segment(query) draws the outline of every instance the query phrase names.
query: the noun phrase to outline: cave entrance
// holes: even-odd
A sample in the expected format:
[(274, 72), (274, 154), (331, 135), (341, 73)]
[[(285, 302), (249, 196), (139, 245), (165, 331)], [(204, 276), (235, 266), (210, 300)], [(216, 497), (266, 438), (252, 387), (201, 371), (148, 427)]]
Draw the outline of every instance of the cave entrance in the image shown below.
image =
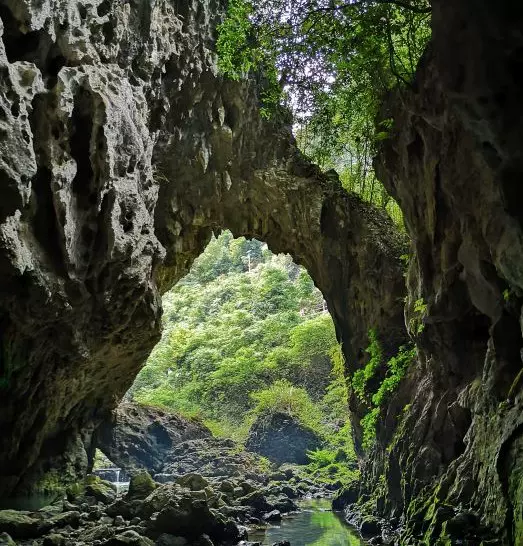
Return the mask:
[[(265, 470), (287, 463), (301, 465), (329, 486), (350, 472), (349, 460), (354, 460), (348, 415), (348, 397), (342, 352), (336, 337), (334, 324), (322, 294), (304, 268), (295, 264), (289, 255), (273, 254), (265, 243), (255, 239), (235, 238), (230, 231), (224, 231), (212, 238), (187, 275), (163, 296), (163, 334), (126, 396), (121, 408), (127, 414), (135, 403), (147, 407), (150, 423), (161, 423), (168, 437), (159, 438), (160, 427), (147, 426), (147, 442), (156, 453), (153, 458), (140, 453), (135, 456), (154, 459), (152, 470), (164, 480), (166, 475), (187, 472), (214, 472), (218, 469), (203, 468), (198, 461), (210, 462), (198, 452), (202, 445), (202, 431), (193, 427), (188, 435), (179, 430), (179, 440), (190, 441), (183, 454), (171, 455), (177, 449), (175, 425), (166, 424), (166, 412), (181, 417), (180, 426), (184, 427), (184, 420), (200, 422), (218, 443), (221, 455), (231, 459), (233, 451), (247, 449), (253, 465), (268, 465)], [(103, 437), (101, 446), (112, 461), (122, 461), (114, 446), (105, 446)], [(187, 449), (194, 452), (192, 462), (186, 458)], [(213, 461), (210, 466), (218, 466), (224, 462)], [(228, 445), (231, 449), (228, 455), (223, 450)], [(214, 449), (204, 444), (205, 452)], [(120, 419), (130, 422), (126, 414)]]

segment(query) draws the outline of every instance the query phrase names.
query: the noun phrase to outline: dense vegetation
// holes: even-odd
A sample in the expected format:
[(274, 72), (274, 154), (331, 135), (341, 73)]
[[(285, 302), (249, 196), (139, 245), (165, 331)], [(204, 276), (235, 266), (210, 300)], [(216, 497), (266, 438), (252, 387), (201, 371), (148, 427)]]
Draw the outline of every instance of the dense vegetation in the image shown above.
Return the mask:
[(391, 120), (379, 116), (384, 95), (394, 88), (401, 89), (412, 85), (415, 69), (430, 36), (430, 6), (427, 0), (230, 0), (227, 18), (221, 26), (218, 41), (219, 66), (223, 73), (235, 79), (245, 77), (250, 72), (261, 73), (262, 116), (270, 117), (283, 114), (282, 106), (293, 113), (298, 143), (304, 153), (325, 169), (336, 169), (345, 188), (360, 194), (363, 198), (387, 210), (397, 222), (402, 223), (400, 210), (374, 175), (372, 161), (378, 143), (387, 137), (393, 128)]
[(206, 250), (196, 261), (189, 275), (164, 297), (164, 329), (162, 339), (152, 353), (129, 393), (138, 402), (166, 407), (181, 413), (202, 418), (215, 434), (243, 440), (255, 418), (282, 410), (319, 433), (325, 440), (326, 450), (313, 456), (314, 471), (334, 466), (352, 456), (347, 404), (348, 397), (342, 355), (336, 340), (333, 324), (322, 297), (306, 271), (294, 264), (289, 256), (275, 256), (259, 241), (233, 238), (231, 232), (225, 232), (210, 241)]

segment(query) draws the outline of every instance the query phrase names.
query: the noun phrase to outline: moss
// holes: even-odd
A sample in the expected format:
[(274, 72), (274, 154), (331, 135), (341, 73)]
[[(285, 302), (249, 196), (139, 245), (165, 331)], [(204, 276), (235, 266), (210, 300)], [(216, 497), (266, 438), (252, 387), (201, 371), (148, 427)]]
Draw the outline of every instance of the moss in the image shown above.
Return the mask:
[(88, 475), (85, 480), (85, 495), (94, 497), (98, 501), (106, 503), (112, 501), (116, 496), (115, 492), (111, 483), (103, 480), (98, 477), (93, 475)]
[(519, 387), (523, 382), (523, 367), (516, 376), (509, 390), (507, 397), (508, 400), (512, 400), (515, 396)]
[(152, 493), (156, 489), (157, 485), (147, 471), (142, 471), (132, 476), (130, 481), (128, 495), (126, 496), (130, 499), (144, 499)]
[(34, 493), (37, 495), (53, 495), (60, 496), (64, 495), (66, 490), (67, 484), (61, 476), (55, 471), (50, 471), (42, 476), (36, 484), (34, 488)]
[(84, 495), (85, 493), (85, 484), (80, 482), (78, 482), (68, 486), (66, 489), (66, 493), (68, 501), (73, 501), (78, 498)]

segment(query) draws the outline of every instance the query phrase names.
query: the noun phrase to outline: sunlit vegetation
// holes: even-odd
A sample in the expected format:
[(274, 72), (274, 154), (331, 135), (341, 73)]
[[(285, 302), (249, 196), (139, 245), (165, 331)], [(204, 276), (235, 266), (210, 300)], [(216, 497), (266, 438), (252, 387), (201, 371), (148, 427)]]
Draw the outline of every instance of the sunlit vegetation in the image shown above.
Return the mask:
[[(361, 420), (361, 424), (363, 431), (363, 447), (368, 450), (375, 441), (376, 426), (380, 413), (380, 409), (397, 388), (402, 380), (406, 375), (409, 367), (416, 357), (416, 348), (412, 345), (400, 347), (398, 353), (388, 360), (385, 365), (386, 369), (385, 377), (380, 382), (372, 381), (383, 366), (383, 352), (376, 331), (371, 329), (368, 334), (369, 344), (366, 350), (369, 356), (366, 366), (354, 373), (352, 379), (352, 389), (362, 402), (370, 408), (368, 412)], [(374, 385), (373, 391), (369, 387), (370, 383)]]
[[(164, 327), (162, 339), (152, 353), (129, 393), (137, 402), (164, 407), (189, 416), (201, 418), (215, 434), (243, 441), (255, 419), (273, 412), (285, 412), (316, 431), (324, 440), (326, 450), (333, 450), (336, 461), (325, 461), (328, 467), (353, 457), (347, 404), (348, 396), (343, 359), (334, 331), (334, 326), (321, 293), (314, 285), (306, 271), (294, 264), (289, 256), (273, 255), (264, 244), (255, 240), (234, 239), (230, 232), (224, 232), (210, 242), (206, 250), (196, 261), (189, 275), (164, 297)], [(315, 473), (322, 467), (315, 458)]]

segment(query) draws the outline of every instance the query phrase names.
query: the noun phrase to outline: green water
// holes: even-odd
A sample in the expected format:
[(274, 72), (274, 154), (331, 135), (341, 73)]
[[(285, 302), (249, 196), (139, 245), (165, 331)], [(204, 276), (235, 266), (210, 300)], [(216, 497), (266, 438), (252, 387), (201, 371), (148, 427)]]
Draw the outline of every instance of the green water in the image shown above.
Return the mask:
[(292, 546), (363, 546), (363, 542), (343, 521), (340, 516), (330, 510), (331, 502), (325, 499), (311, 499), (300, 503), (301, 511), (295, 515), (284, 518), (279, 526), (271, 526), (266, 529), (250, 531), (249, 536), (249, 541), (258, 541), (264, 546), (271, 546), (275, 541), (288, 540)]

